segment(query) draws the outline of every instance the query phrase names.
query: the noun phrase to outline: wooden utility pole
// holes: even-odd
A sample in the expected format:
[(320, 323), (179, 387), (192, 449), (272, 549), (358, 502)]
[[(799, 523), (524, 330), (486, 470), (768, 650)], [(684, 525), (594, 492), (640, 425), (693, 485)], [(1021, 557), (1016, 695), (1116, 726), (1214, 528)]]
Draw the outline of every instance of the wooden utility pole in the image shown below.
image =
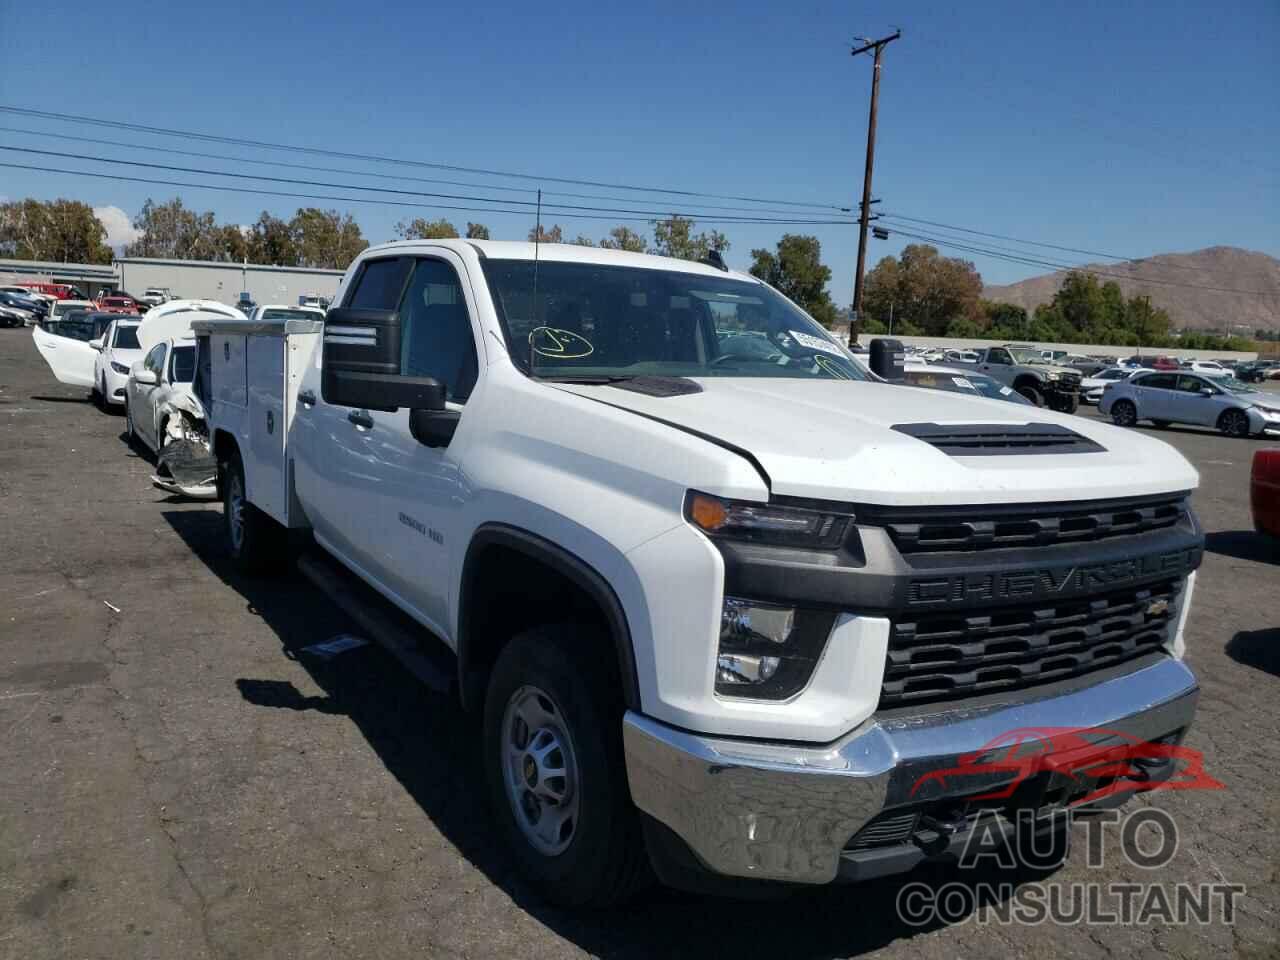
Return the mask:
[(850, 317), (849, 346), (857, 345), (860, 327), (868, 230), (870, 221), (871, 193), (877, 119), (879, 82), (881, 71), (883, 48), (889, 43), (901, 37), (901, 30), (896, 30), (894, 34), (875, 40), (857, 38), (862, 45), (852, 49), (851, 55), (855, 56), (874, 50), (874, 62), (867, 141), (863, 191), (860, 210), (859, 240), (853, 302)]

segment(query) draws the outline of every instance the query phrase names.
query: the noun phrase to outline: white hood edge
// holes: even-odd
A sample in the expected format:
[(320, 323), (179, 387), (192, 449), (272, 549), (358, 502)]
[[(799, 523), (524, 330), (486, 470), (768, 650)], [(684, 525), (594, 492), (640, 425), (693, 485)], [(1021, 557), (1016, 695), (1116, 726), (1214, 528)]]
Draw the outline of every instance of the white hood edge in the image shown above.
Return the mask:
[[(700, 378), (701, 393), (671, 397), (653, 397), (617, 387), (559, 384), (561, 389), (658, 420), (746, 452), (763, 468), (773, 494), (827, 500), (891, 505), (946, 505), (1072, 501), (1161, 494), (1198, 487), (1198, 473), (1177, 450), (1160, 440), (1081, 417), (1005, 402), (889, 384), (832, 380)], [(1004, 425), (1038, 423), (1062, 425), (1104, 447), (1103, 452), (955, 457), (891, 428), (913, 423)]]

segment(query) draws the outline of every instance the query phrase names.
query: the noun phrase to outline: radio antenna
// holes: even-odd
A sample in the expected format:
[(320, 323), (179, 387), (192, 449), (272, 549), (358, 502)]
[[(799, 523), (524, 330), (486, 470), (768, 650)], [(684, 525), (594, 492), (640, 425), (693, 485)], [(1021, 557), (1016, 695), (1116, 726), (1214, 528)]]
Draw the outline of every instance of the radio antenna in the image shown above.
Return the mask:
[(536, 221), (534, 237), (534, 256), (531, 303), (532, 324), (529, 336), (529, 374), (533, 377), (536, 352), (535, 345), (535, 336), (538, 324), (537, 301), (538, 272), (540, 240), (542, 232), (540, 215), (542, 192), (540, 187), (537, 192)]

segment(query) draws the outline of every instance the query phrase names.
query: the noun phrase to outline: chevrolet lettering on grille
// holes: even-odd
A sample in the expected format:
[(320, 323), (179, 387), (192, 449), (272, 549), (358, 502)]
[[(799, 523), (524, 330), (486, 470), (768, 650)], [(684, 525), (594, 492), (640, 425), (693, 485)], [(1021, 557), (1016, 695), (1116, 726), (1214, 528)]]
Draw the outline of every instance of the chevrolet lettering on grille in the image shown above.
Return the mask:
[(914, 578), (907, 586), (906, 604), (910, 607), (979, 603), (1004, 600), (1033, 600), (1049, 597), (1065, 597), (1104, 590), (1144, 579), (1189, 573), (1199, 565), (1200, 547), (1192, 547), (1091, 565)]

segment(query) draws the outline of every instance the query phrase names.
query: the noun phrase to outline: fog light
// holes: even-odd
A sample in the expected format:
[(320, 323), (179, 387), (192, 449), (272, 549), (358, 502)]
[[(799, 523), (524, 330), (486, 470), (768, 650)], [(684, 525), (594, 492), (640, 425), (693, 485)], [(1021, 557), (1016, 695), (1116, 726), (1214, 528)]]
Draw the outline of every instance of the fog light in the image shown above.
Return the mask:
[(720, 695), (764, 699), (785, 699), (802, 689), (812, 673), (832, 622), (830, 615), (759, 601), (726, 597), (723, 604), (716, 673), (716, 690)]

